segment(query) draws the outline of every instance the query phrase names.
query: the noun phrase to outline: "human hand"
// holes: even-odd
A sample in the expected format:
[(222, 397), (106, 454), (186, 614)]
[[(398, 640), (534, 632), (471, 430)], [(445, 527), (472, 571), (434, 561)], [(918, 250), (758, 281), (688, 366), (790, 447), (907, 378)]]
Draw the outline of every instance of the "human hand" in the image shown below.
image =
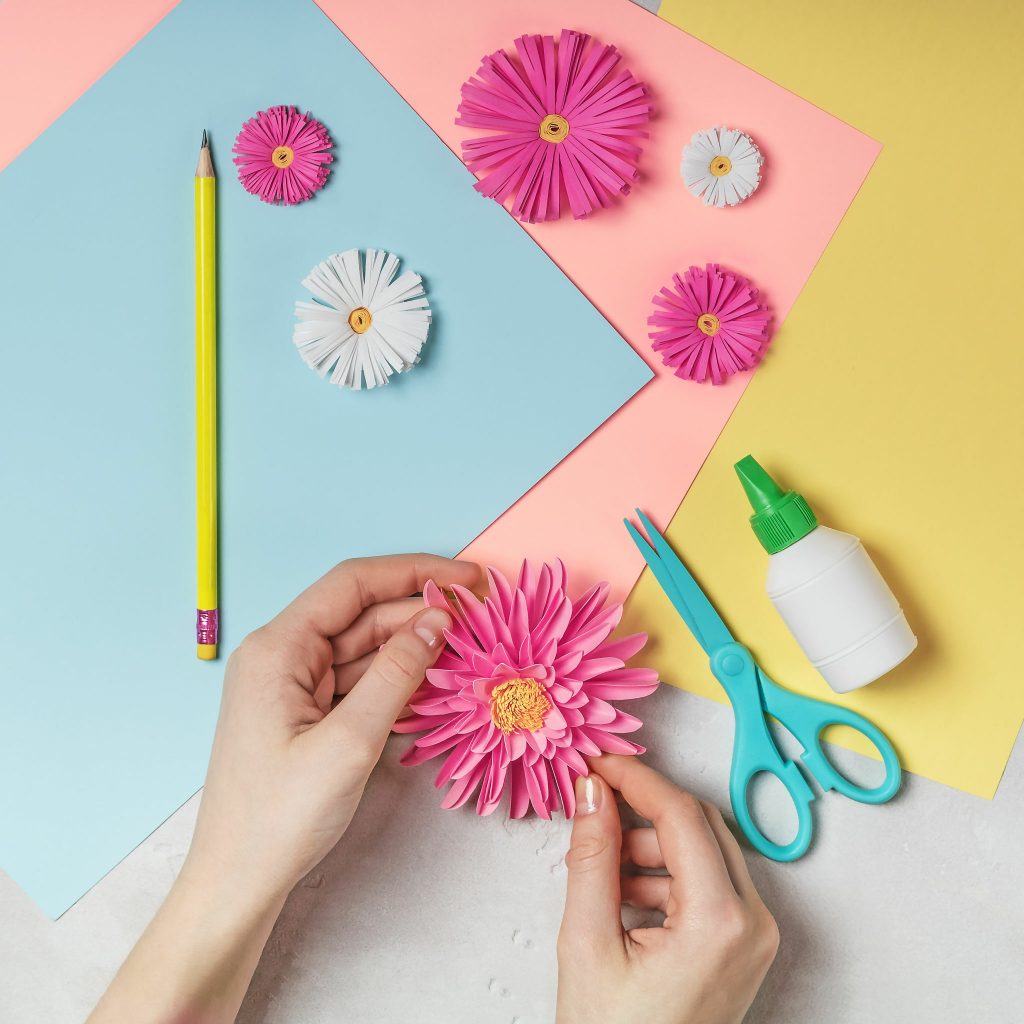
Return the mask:
[[(335, 845), (348, 826), (396, 718), (444, 647), (442, 631), (452, 623), (441, 609), (425, 609), (417, 595), (428, 578), (443, 586), (458, 584), (471, 588), (480, 582), (479, 566), (422, 554), (349, 560), (335, 567), (268, 624), (248, 636), (228, 660), (219, 719), (193, 842), (183, 873), (211, 874), (240, 883), (253, 900), (279, 900)], [(348, 695), (331, 710), (338, 694)]]
[[(288, 890), (334, 846), (348, 825), (397, 715), (443, 649), (442, 631), (452, 623), (446, 611), (425, 608), (417, 595), (427, 580), (472, 587), (480, 582), (480, 567), (422, 554), (345, 561), (319, 580), (271, 622), (247, 637), (228, 661), (212, 754), (191, 850), (170, 893), (89, 1018), (89, 1024), (161, 1024), (173, 1020), (226, 1024), (234, 1019)], [(335, 696), (348, 693), (336, 707)]]
[[(567, 861), (568, 883), (566, 906), (558, 942), (558, 1024), (738, 1024), (744, 1017), (773, 960), (778, 946), (777, 925), (755, 890), (740, 849), (717, 808), (686, 793), (635, 758), (605, 754), (591, 761), (591, 776), (577, 780), (577, 809)], [(664, 912), (664, 927), (623, 930), (620, 903)], [(626, 803), (654, 827), (622, 830), (614, 790), (619, 790)], [(668, 875), (622, 875), (624, 864), (646, 869), (667, 869)]]

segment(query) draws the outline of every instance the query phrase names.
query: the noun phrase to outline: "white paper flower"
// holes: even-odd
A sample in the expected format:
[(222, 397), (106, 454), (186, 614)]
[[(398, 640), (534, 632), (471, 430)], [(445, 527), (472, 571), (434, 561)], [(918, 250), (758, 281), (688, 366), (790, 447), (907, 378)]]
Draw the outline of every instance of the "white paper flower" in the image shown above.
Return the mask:
[(738, 204), (748, 198), (758, 188), (763, 158), (757, 146), (749, 136), (738, 130), (723, 127), (695, 132), (689, 145), (684, 148), (680, 172), (687, 187), (694, 196), (703, 199), (704, 204), (719, 207)]
[(400, 260), (392, 254), (376, 249), (351, 250), (333, 256), (315, 266), (302, 283), (317, 301), (296, 303), (293, 341), (304, 361), (323, 378), (329, 373), (331, 383), (355, 389), (387, 384), (392, 373), (401, 373), (418, 363), (432, 316), (420, 276), (408, 270), (396, 279)]

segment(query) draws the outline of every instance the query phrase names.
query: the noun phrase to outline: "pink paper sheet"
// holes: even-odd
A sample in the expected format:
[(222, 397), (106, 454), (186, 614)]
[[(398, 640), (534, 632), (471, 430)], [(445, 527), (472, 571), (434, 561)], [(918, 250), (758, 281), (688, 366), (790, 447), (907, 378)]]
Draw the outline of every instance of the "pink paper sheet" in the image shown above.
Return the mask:
[(0, 172), (177, 4), (179, 0), (100, 0), (88, 4), (74, 0), (2, 0), (0, 6)]
[[(634, 191), (614, 207), (583, 221), (564, 220), (525, 227), (658, 373), (657, 378), (467, 548), (468, 556), (511, 570), (522, 558), (567, 560), (580, 587), (607, 578), (620, 600), (636, 580), (643, 565), (620, 521), (636, 503), (665, 524), (684, 495), (744, 389), (748, 376), (733, 377), (721, 388), (678, 381), (650, 350), (647, 323), (652, 295), (677, 271), (715, 261), (752, 279), (775, 314), (776, 345), (785, 345), (783, 320), (880, 150), (880, 144), (625, 0), (520, 0), (515, 4), (481, 4), (476, 0), (445, 0), (444, 4), (404, 0), (321, 0), (320, 6), (456, 153), (470, 132), (453, 124), (462, 82), (478, 68), (481, 57), (527, 32), (557, 33), (563, 26), (585, 31), (620, 48), (626, 66), (650, 86), (656, 111)], [(12, 160), (172, 7), (175, 0), (107, 0), (92, 6), (67, 0), (4, 0), (0, 13), (0, 169)], [(727, 210), (708, 209), (688, 194), (678, 173), (682, 147), (696, 130), (720, 124), (741, 128), (753, 136), (766, 156), (765, 181), (749, 202)], [(510, 300), (529, 302), (509, 282)]]
[[(585, 221), (562, 220), (523, 226), (656, 371), (658, 376), (466, 549), (466, 556), (510, 570), (522, 559), (565, 559), (580, 587), (607, 578), (619, 599), (633, 586), (644, 564), (622, 526), (622, 517), (639, 504), (659, 523), (667, 524), (743, 392), (750, 375), (738, 375), (719, 388), (678, 380), (650, 350), (647, 321), (654, 292), (692, 264), (719, 263), (750, 278), (774, 313), (775, 346), (787, 343), (781, 324), (879, 152), (879, 143), (626, 0), (519, 0), (514, 4), (447, 0), (442, 4), (387, 0), (362, 5), (351, 0), (317, 0), (324, 11), (456, 153), (472, 131), (454, 125), (462, 82), (476, 71), (481, 58), (525, 32), (556, 34), (564, 27), (584, 31), (621, 49), (624, 65), (650, 87), (655, 109), (636, 187), (612, 209), (598, 211)], [(749, 202), (724, 210), (708, 208), (688, 193), (678, 172), (682, 149), (696, 130), (722, 124), (745, 130), (755, 139), (766, 158), (763, 184)], [(510, 300), (529, 302), (510, 281)]]

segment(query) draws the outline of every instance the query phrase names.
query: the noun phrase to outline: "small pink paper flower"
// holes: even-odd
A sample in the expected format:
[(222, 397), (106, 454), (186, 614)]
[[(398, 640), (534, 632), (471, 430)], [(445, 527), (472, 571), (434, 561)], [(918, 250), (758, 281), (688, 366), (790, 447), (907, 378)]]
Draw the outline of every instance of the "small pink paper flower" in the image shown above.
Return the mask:
[(605, 605), (609, 587), (599, 583), (575, 602), (568, 597), (566, 568), (560, 561), (543, 565), (538, 573), (525, 561), (514, 587), (498, 570), (489, 570), (490, 596), (482, 601), (468, 590), (454, 586), (451, 604), (432, 582), (423, 589), (427, 605), (444, 608), (453, 616), (453, 628), (445, 634), (449, 644), (409, 702), (413, 715), (396, 723), (395, 730), (404, 733), (426, 731), (403, 756), (402, 764), (417, 765), (446, 754), (435, 785), (452, 784), (441, 806), (460, 807), (480, 788), (476, 811), (483, 816), (496, 810), (506, 786), (510, 791), (510, 818), (522, 818), (530, 805), (545, 819), (561, 806), (568, 818), (575, 812), (574, 780), (589, 773), (583, 756), (608, 752), (639, 754), (645, 749), (621, 736), (639, 729), (642, 721), (615, 708), (609, 701), (633, 699), (651, 694), (659, 683), (654, 670), (625, 667), (625, 661), (637, 653), (647, 640), (643, 633), (611, 641), (607, 639), (622, 615), (622, 605)]
[(333, 157), (330, 152), (333, 143), (324, 126), (308, 114), (299, 114), (294, 107), (277, 106), (258, 113), (244, 124), (235, 141), (233, 149), (240, 181), (246, 191), (271, 204), (293, 205), (309, 199), (325, 185)]
[(760, 361), (769, 341), (768, 325), (772, 315), (767, 307), (757, 302), (758, 291), (744, 277), (723, 271), (715, 264), (707, 264), (705, 268), (690, 267), (682, 279), (675, 273), (672, 288), (663, 288), (652, 300), (656, 307), (647, 324), (660, 329), (650, 332), (654, 350), (660, 353), (664, 363), (682, 378), (703, 382), (710, 376), (714, 385), (721, 384), (731, 374), (751, 368)]
[(645, 128), (652, 110), (646, 87), (627, 70), (616, 70), (620, 57), (615, 47), (592, 42), (587, 34), (563, 29), (557, 45), (553, 36), (525, 35), (514, 40), (518, 60), (502, 49), (485, 57), (475, 76), (464, 83), (456, 123), (497, 133), (462, 142), (465, 164), (480, 178), (475, 189), (501, 203), (513, 197), (512, 214), (530, 223), (559, 218), (563, 192), (576, 219), (585, 217), (598, 207), (607, 206), (615, 196), (628, 193), (638, 176), (635, 164), (642, 152), (633, 140), (648, 137)]

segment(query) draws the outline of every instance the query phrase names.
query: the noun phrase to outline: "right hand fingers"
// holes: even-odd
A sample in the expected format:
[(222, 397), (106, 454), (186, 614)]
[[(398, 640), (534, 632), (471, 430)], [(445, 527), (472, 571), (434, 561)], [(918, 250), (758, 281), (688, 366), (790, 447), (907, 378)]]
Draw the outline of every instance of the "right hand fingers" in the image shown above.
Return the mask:
[(579, 778), (576, 784), (577, 807), (573, 821), (570, 847), (565, 859), (568, 875), (566, 902), (559, 938), (560, 953), (594, 950), (600, 953), (617, 950), (624, 955), (623, 934), (621, 924), (620, 862), (621, 827), (614, 795), (600, 777), (592, 774)]
[(665, 869), (665, 860), (658, 843), (656, 830), (651, 827), (626, 829), (623, 834), (622, 857), (623, 862), (631, 864), (637, 868), (656, 869)]
[(665, 865), (671, 877), (672, 894), (681, 907), (701, 903), (712, 905), (737, 896), (719, 840), (698, 800), (634, 757), (606, 754), (590, 760), (591, 767), (613, 787), (638, 814), (652, 822)]
[(706, 801), (701, 801), (705, 816), (720, 846), (726, 866), (735, 889), (743, 900), (763, 906), (750, 875), (741, 849), (736, 839), (728, 827), (720, 810), (714, 805)]
[[(760, 901), (738, 842), (728, 827), (720, 810), (708, 801), (700, 800), (706, 818), (720, 846), (726, 866), (735, 889), (742, 898)], [(658, 841), (656, 829), (652, 827), (626, 829), (623, 834), (622, 861), (638, 868), (647, 869), (665, 869), (665, 859)]]

